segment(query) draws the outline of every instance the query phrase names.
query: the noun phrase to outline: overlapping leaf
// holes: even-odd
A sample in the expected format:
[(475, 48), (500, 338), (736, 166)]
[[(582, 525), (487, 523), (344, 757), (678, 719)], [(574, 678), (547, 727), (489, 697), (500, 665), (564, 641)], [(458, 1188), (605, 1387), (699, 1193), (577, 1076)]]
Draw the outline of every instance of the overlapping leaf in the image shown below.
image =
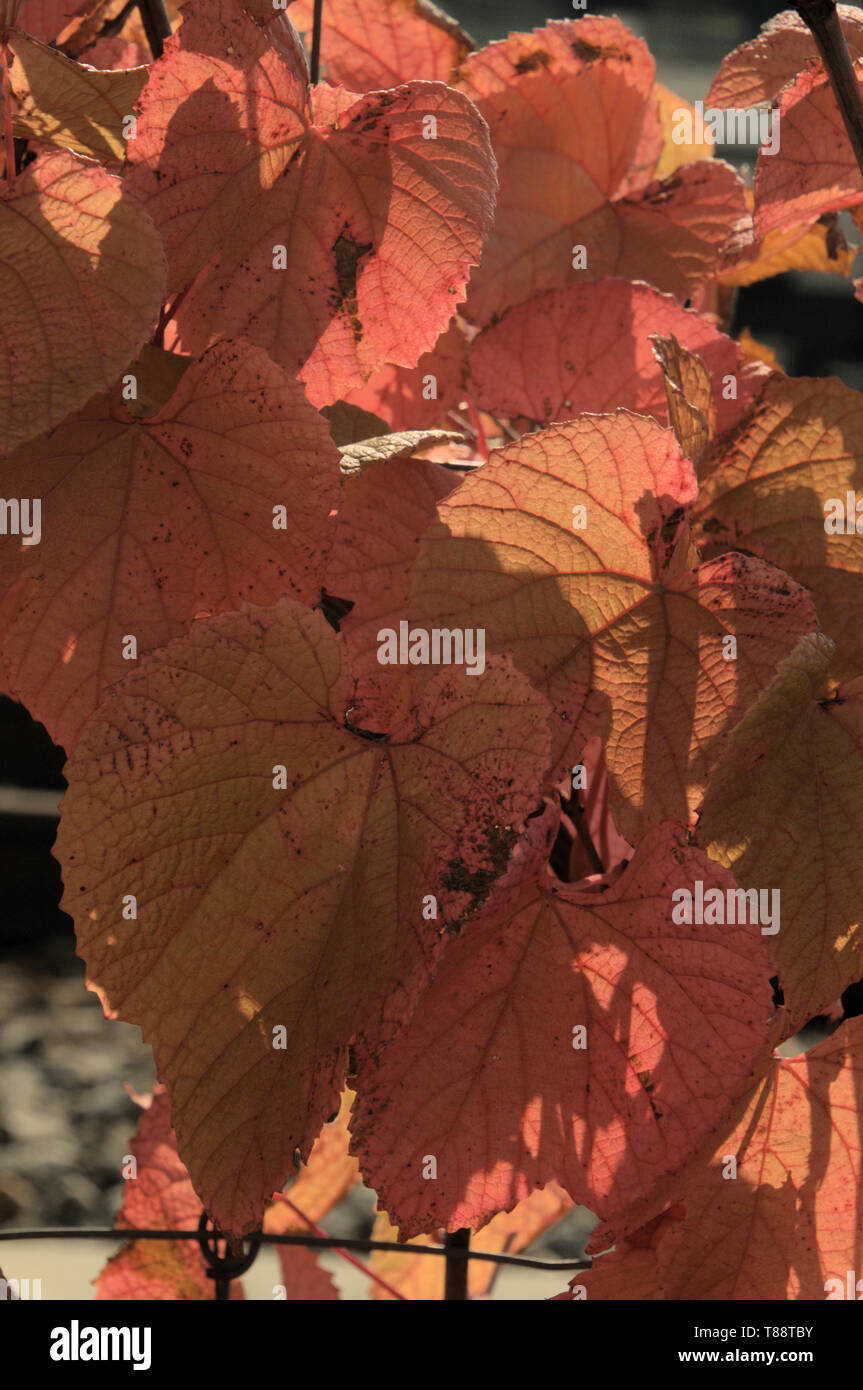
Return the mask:
[[(748, 225), (743, 185), (731, 169), (715, 160), (686, 164), (666, 178), (650, 183), (664, 144), (658, 104), (653, 95), (654, 64), (644, 44), (616, 19), (592, 18), (552, 23), (530, 34), (515, 34), (470, 56), (459, 71), (459, 87), (473, 99), (488, 122), (501, 176), (495, 222), (478, 271), (472, 278), (466, 313), (478, 324), (541, 291), (611, 274), (643, 279), (684, 299), (714, 269), (730, 238)], [(586, 248), (587, 262), (583, 270), (573, 254), (576, 245)]]
[(285, 1233), (308, 1230), (308, 1226), (295, 1212), (298, 1207), (309, 1221), (317, 1223), (348, 1194), (360, 1179), (357, 1159), (349, 1153), (350, 1136), (348, 1126), (354, 1093), (346, 1089), (342, 1097), (338, 1115), (324, 1126), (312, 1147), (307, 1163), (302, 1164), (286, 1191), (291, 1204), (275, 1199), (265, 1213), (263, 1230), (272, 1233)]
[[(863, 180), (828, 77), (818, 68), (803, 71), (783, 94), (778, 111), (782, 131), (779, 152), (773, 156), (759, 155), (755, 183), (756, 201), (755, 224), (760, 237), (773, 229), (784, 229), (815, 216), (863, 202)], [(863, 83), (863, 70), (858, 63), (855, 73), (858, 87)]]
[(698, 839), (714, 858), (730, 867), (743, 888), (780, 891), (781, 918), (778, 932), (770, 938), (769, 947), (792, 1018), (799, 1025), (828, 1008), (844, 989), (863, 975), (863, 876), (858, 849), (863, 828), (863, 678), (838, 685), (830, 676), (831, 642), (821, 634), (813, 634), (783, 663), (773, 685), (735, 729), (724, 756), (711, 779), (698, 829)]
[[(100, 71), (96, 68), (72, 61), (63, 54), (22, 33), (12, 31), (6, 41), (12, 56), (9, 72), (13, 104), (13, 128), (16, 136), (106, 159), (122, 160), (125, 154), (128, 135), (124, 133), (124, 121), (131, 117), (147, 76), (146, 68), (136, 68), (120, 72)], [(0, 97), (0, 120), (5, 108)]]
[[(604, 412), (619, 406), (652, 415), (666, 424), (668, 417), (662, 373), (654, 357), (649, 338), (654, 333), (673, 334), (683, 346), (697, 352), (714, 377), (714, 393), (720, 430), (727, 428), (738, 418), (753, 387), (756, 374), (742, 369), (739, 348), (706, 317), (683, 307), (672, 297), (645, 285), (614, 278), (540, 294), (510, 310), (477, 337), (471, 349), (469, 387), (482, 407), (506, 415), (522, 415), (542, 424), (572, 418), (584, 412)], [(729, 398), (726, 377), (733, 378), (734, 398)]]
[[(773, 104), (786, 86), (804, 69), (822, 69), (817, 48), (811, 32), (804, 20), (793, 10), (786, 10), (767, 21), (756, 38), (736, 48), (723, 61), (706, 99), (705, 106), (742, 109), (763, 104)], [(837, 9), (845, 39), (853, 59), (863, 56), (863, 14), (858, 7), (838, 4)]]
[(344, 484), (342, 501), (334, 528), (332, 551), (326, 573), (325, 586), (328, 593), (351, 602), (353, 606), (340, 623), (364, 699), (369, 705), (374, 696), (376, 718), (366, 709), (361, 722), (365, 728), (385, 727), (382, 697), (400, 707), (409, 696), (400, 667), (382, 667), (378, 660), (378, 633), (386, 629), (399, 630), (399, 624), (410, 612), (411, 567), (422, 535), (435, 518), (437, 503), (457, 486), (458, 476), (437, 464), (417, 459), (398, 459), (390, 462), (382, 461)]
[[(188, 368), (162, 408), (148, 418), (134, 418), (116, 391), (111, 398), (96, 398), (57, 431), (22, 446), (5, 461), (4, 487), (15, 496), (40, 498), (43, 517), (41, 542), (0, 546), (0, 659), (7, 691), (23, 701), (57, 741), (70, 751), (83, 724), (111, 684), (129, 672), (123, 639), (135, 637), (138, 656), (186, 632), (196, 616), (238, 606), (245, 600), (271, 604), (284, 593), (314, 603), (319, 594), (329, 536), (328, 514), (338, 499), (339, 457), (324, 422), (306, 401), (302, 386), (258, 349), (243, 342), (215, 346)], [(142, 383), (142, 406), (150, 386), (162, 383), (153, 371), (176, 370), (177, 358), (164, 354), (130, 370)]]
[(777, 1057), (744, 1104), (737, 1107), (737, 1123), (676, 1181), (679, 1202), (573, 1281), (585, 1288), (587, 1299), (768, 1300), (847, 1298), (849, 1272), (859, 1272), (863, 1247), (863, 1202), (859, 1116), (863, 1094), (863, 1019), (853, 1018), (807, 1053), (790, 1059)]
[(684, 511), (696, 496), (695, 477), (672, 435), (650, 419), (620, 411), (613, 415), (588, 416), (526, 436), (492, 455), (487, 464), (438, 505), (439, 520), (424, 536), (414, 568), (411, 619), (484, 629), (489, 651), (512, 651), (517, 664), (549, 695), (562, 719), (556, 730), (557, 767), (565, 771), (577, 751), (572, 734), (603, 736), (616, 821), (629, 840), (660, 818), (687, 823), (702, 795), (708, 772), (732, 726), (771, 679), (779, 661), (816, 622), (806, 592), (773, 567), (739, 553), (700, 565), (688, 544)]
[(167, 243), (170, 287), (179, 292), (200, 272), (177, 317), (183, 347), (195, 353), (215, 337), (245, 334), (293, 372), (299, 368), (315, 405), (333, 402), (384, 364), (412, 367), (450, 321), (490, 224), (496, 176), (486, 129), (474, 107), (461, 95), (437, 83), (407, 83), (384, 93), (357, 96), (324, 85), (309, 95), (304, 74), (285, 60), (282, 49), (232, 0), (224, 0), (217, 15), (193, 3), (186, 6), (182, 28), (154, 67), (142, 99), (138, 138), (129, 152), (131, 186), (142, 195)]
[[(167, 1094), (159, 1087), (140, 1117), (137, 1132), (130, 1145), (130, 1156), (136, 1164), (135, 1175), (126, 1177), (123, 1201), (115, 1223), (119, 1230), (152, 1229), (196, 1231), (203, 1209), (177, 1152)], [(197, 1241), (130, 1241), (111, 1257), (96, 1282), (98, 1300), (208, 1300), (214, 1298), (214, 1282), (207, 1277), (207, 1264)], [(242, 1284), (238, 1280), (231, 1281), (231, 1298), (243, 1298)]]
[[(321, 79), (357, 92), (393, 87), (412, 79), (448, 82), (453, 69), (464, 59), (474, 44), (453, 19), (425, 0), (376, 0), (370, 4), (355, 0), (327, 0), (322, 13), (321, 46)], [(287, 14), (310, 46), (315, 0), (291, 0)]]
[(703, 461), (695, 520), (699, 542), (716, 551), (740, 547), (780, 567), (810, 589), (823, 630), (838, 644), (834, 673), (847, 679), (863, 672), (863, 547), (856, 529), (858, 515), (863, 519), (863, 472), (859, 441), (863, 423), (863, 396), (837, 380), (775, 377), (768, 383), (747, 419)]
[(468, 356), (468, 340), (455, 320), (430, 350), (422, 355), (414, 368), (384, 366), (372, 374), (364, 384), (347, 392), (345, 398), (349, 403), (376, 414), (385, 419), (392, 429), (426, 428), (446, 419), (447, 411), (457, 405), (464, 385)]
[[(530, 853), (521, 856), (477, 920), (452, 944), (410, 1022), (378, 1057), (360, 1060), (353, 1128), (355, 1150), (404, 1238), (439, 1226), (476, 1228), (528, 1196), (534, 1187), (554, 1179), (578, 1202), (607, 1217), (647, 1191), (659, 1176), (683, 1165), (719, 1120), (763, 1049), (771, 1006), (764, 949), (753, 927), (674, 925), (671, 918), (672, 891), (699, 881), (723, 889), (734, 886), (729, 875), (686, 844), (683, 831), (666, 823), (648, 832), (627, 871), (601, 896), (552, 883)], [(436, 1174), (422, 1177), (429, 1158), (436, 1160)]]
[(0, 452), (6, 452), (58, 423), (98, 391), (107, 391), (153, 330), (164, 294), (165, 266), (160, 239), (147, 213), (124, 193), (120, 180), (95, 164), (64, 150), (43, 154), (18, 177), (13, 191), (4, 182), (0, 188), (0, 327), (6, 348), (0, 376)]
[[(241, 1234), (259, 1223), (265, 1201), (290, 1173), (295, 1147), (306, 1156), (325, 1116), (334, 1112), (345, 1073), (345, 1048), (354, 1034), (383, 1041), (408, 1015), (439, 954), (443, 931), (476, 907), (505, 868), (520, 823), (534, 807), (538, 774), (548, 763), (547, 705), (506, 662), (489, 663), (481, 676), (450, 670), (427, 682), (410, 717), (383, 742), (362, 737), (345, 724), (353, 687), (342, 643), (322, 617), (285, 598), (275, 605), (196, 622), (189, 637), (159, 650), (111, 692), (72, 755), (57, 848), (64, 870), (65, 908), (73, 915), (89, 978), (110, 1014), (139, 1022), (169, 1091), (179, 1150), (199, 1194), (221, 1229)], [(137, 920), (123, 917), (123, 898), (137, 897)]]
[[(471, 1239), (471, 1250), (517, 1254), (572, 1209), (573, 1202), (557, 1184), (552, 1183), (535, 1190), (511, 1211), (498, 1214)], [(426, 1236), (413, 1238), (419, 1252), (415, 1255), (377, 1250), (372, 1253), (369, 1268), (386, 1280), (387, 1285), (409, 1300), (436, 1301), (444, 1298), (445, 1264), (441, 1257), (429, 1257), (421, 1253), (423, 1247), (439, 1243)], [(468, 1271), (468, 1297), (481, 1298), (487, 1295), (500, 1269), (491, 1262), (471, 1260)], [(383, 1211), (376, 1219), (372, 1239), (392, 1241), (397, 1240), (397, 1231)], [(389, 1300), (394, 1296), (379, 1284), (373, 1284), (371, 1294), (375, 1300)]]

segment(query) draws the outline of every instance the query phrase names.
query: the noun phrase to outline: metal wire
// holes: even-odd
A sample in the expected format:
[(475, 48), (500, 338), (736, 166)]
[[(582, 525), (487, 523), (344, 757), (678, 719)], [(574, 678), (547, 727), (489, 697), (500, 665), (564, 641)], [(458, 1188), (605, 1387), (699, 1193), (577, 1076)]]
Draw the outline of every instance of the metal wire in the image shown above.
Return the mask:
[[(543, 1261), (521, 1256), (500, 1254), (467, 1248), (446, 1248), (442, 1246), (424, 1246), (359, 1238), (323, 1237), (300, 1235), (286, 1235), (257, 1232), (246, 1236), (243, 1240), (268, 1245), (298, 1245), (316, 1248), (367, 1251), (378, 1250), (430, 1255), (454, 1259), (472, 1259), (528, 1268), (551, 1270), (586, 1270), (591, 1268), (591, 1261)], [(118, 1229), (114, 1228), (50, 1228), (35, 1230), (0, 1231), (0, 1241), (23, 1239), (89, 1239), (131, 1241), (141, 1239), (166, 1240), (196, 1240), (200, 1243), (212, 1238), (212, 1232), (205, 1233), (191, 1230)]]

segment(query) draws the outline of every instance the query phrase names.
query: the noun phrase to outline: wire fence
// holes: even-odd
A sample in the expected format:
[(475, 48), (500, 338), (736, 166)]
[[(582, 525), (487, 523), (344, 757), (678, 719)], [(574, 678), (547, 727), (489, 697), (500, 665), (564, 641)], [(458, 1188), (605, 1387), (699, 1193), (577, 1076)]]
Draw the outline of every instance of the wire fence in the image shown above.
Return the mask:
[(225, 1301), (230, 1300), (230, 1283), (250, 1269), (262, 1246), (290, 1245), (321, 1249), (364, 1252), (381, 1251), (442, 1257), (447, 1263), (444, 1299), (467, 1299), (466, 1276), (467, 1261), (473, 1260), (532, 1269), (575, 1272), (592, 1268), (590, 1260), (549, 1261), (523, 1256), (471, 1249), (468, 1229), (448, 1233), (442, 1246), (427, 1246), (365, 1238), (351, 1238), (316, 1235), (256, 1232), (242, 1238), (242, 1253), (219, 1231), (215, 1229), (203, 1213), (197, 1230), (175, 1230), (124, 1228), (49, 1228), (0, 1231), (0, 1241), (52, 1239), (197, 1241), (208, 1266), (207, 1274), (214, 1282), (214, 1299)]

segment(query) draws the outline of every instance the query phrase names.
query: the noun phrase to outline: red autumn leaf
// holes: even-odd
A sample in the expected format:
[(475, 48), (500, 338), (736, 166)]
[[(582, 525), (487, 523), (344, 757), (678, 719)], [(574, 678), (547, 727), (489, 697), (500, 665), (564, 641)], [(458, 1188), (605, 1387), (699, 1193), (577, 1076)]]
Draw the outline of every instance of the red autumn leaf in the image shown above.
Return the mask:
[[(448, 82), (453, 70), (466, 56), (474, 45), (454, 20), (424, 0), (326, 0), (322, 14), (320, 79), (360, 92), (392, 87), (412, 79)], [(291, 0), (287, 14), (310, 48), (315, 0)]]
[[(189, 367), (165, 405), (149, 418), (133, 418), (117, 389), (111, 398), (97, 397), (58, 431), (22, 446), (6, 462), (5, 487), (21, 496), (40, 498), (47, 524), (40, 545), (0, 546), (0, 660), (7, 690), (21, 700), (68, 751), (108, 687), (127, 673), (126, 638), (133, 636), (138, 656), (186, 632), (196, 615), (239, 606), (245, 599), (267, 604), (288, 592), (312, 604), (318, 598), (329, 534), (328, 514), (338, 498), (338, 458), (325, 422), (307, 403), (302, 387), (258, 349), (242, 342), (217, 345)], [(178, 359), (164, 355), (159, 365), (173, 366)]]
[(279, 1245), (277, 1251), (280, 1267), (281, 1286), (276, 1297), (290, 1301), (329, 1301), (339, 1299), (339, 1294), (330, 1272), (322, 1267), (315, 1252), (306, 1248)]
[(100, 69), (122, 69), (151, 64), (152, 54), (138, 44), (118, 37), (100, 39), (83, 53), (80, 60)]
[(816, 622), (806, 591), (770, 565), (739, 553), (700, 565), (688, 536), (687, 510), (697, 494), (694, 474), (671, 433), (648, 418), (619, 411), (613, 415), (587, 416), (528, 435), (497, 452), (437, 506), (439, 519), (424, 535), (414, 568), (410, 615), (416, 621), (485, 629), (490, 651), (511, 651), (518, 666), (552, 699), (561, 721), (555, 725), (556, 772), (567, 770), (589, 734), (603, 737), (615, 819), (622, 834), (631, 841), (660, 818), (688, 823), (730, 728), (772, 679), (779, 661)]
[[(683, 831), (666, 823), (649, 831), (619, 879), (602, 896), (555, 884), (530, 852), (519, 857), (480, 915), (451, 945), (412, 1018), (383, 1052), (360, 1057), (352, 1132), (355, 1151), (404, 1238), (440, 1226), (477, 1228), (551, 1179), (604, 1218), (646, 1193), (660, 1176), (684, 1164), (717, 1123), (764, 1048), (771, 1001), (764, 944), (750, 926), (678, 926), (670, 920), (673, 891), (700, 881), (723, 890), (735, 886), (727, 873), (688, 845)], [(554, 820), (544, 825), (546, 848), (554, 832)], [(544, 847), (538, 827), (533, 848)]]
[[(501, 178), (496, 215), (479, 270), (472, 278), (466, 313), (479, 324), (542, 291), (612, 274), (645, 280), (684, 299), (712, 272), (731, 235), (750, 224), (742, 184), (730, 167), (711, 160), (688, 164), (658, 182), (650, 183), (662, 149), (662, 127), (653, 90), (654, 64), (644, 44), (616, 19), (592, 18), (551, 23), (531, 34), (515, 34), (470, 56), (460, 69), (458, 86), (474, 100), (489, 124)], [(583, 269), (574, 248), (585, 247), (587, 259)]]
[(375, 696), (376, 721), (371, 720), (368, 710), (357, 722), (366, 728), (386, 727), (382, 695), (398, 709), (410, 695), (400, 667), (382, 667), (378, 659), (378, 633), (384, 629), (399, 630), (399, 624), (409, 612), (411, 570), (422, 535), (436, 516), (436, 505), (460, 482), (457, 474), (435, 463), (417, 459), (398, 459), (379, 463), (344, 483), (342, 500), (334, 527), (333, 546), (324, 583), (329, 594), (351, 601), (354, 607), (339, 621), (362, 692), (360, 700), (370, 701)]
[(836, 999), (863, 975), (863, 880), (857, 852), (863, 826), (863, 677), (839, 684), (831, 672), (832, 642), (822, 634), (811, 634), (781, 665), (774, 681), (737, 726), (710, 781), (698, 825), (698, 840), (712, 857), (730, 867), (742, 888), (775, 895), (774, 927), (769, 940), (770, 962), (778, 975), (788, 1012), (796, 1027), (829, 1010)]
[(618, 1242), (613, 1250), (598, 1254), (590, 1271), (575, 1275), (568, 1290), (551, 1301), (569, 1301), (615, 1299), (654, 1301), (662, 1298), (657, 1275), (657, 1251), (662, 1240), (685, 1215), (684, 1206), (677, 1204)]
[[(290, 1203), (275, 1199), (265, 1212), (263, 1230), (270, 1233), (308, 1232), (308, 1222), (318, 1223), (335, 1206), (342, 1201), (361, 1179), (356, 1158), (349, 1153), (349, 1119), (354, 1096), (348, 1088), (343, 1093), (338, 1114), (333, 1120), (324, 1125), (309, 1154), (308, 1162), (302, 1165), (286, 1190)], [(293, 1208), (299, 1208), (308, 1220), (304, 1222)]]
[[(815, 40), (805, 21), (794, 10), (786, 10), (767, 21), (756, 38), (736, 48), (723, 61), (705, 101), (705, 107), (734, 108), (739, 110), (763, 104), (773, 104), (788, 84), (804, 69), (822, 69)], [(863, 15), (858, 7), (840, 4), (836, 6), (844, 35), (853, 59), (863, 56)]]
[[(169, 1092), (180, 1154), (219, 1229), (239, 1235), (259, 1224), (265, 1202), (290, 1174), (295, 1148), (306, 1156), (325, 1116), (333, 1113), (345, 1075), (347, 1045), (355, 1035), (385, 1039), (400, 1025), (434, 967), (446, 931), (475, 909), (504, 870), (520, 826), (535, 804), (537, 775), (549, 762), (548, 706), (505, 661), (490, 662), (477, 677), (446, 671), (426, 682), (409, 717), (382, 742), (362, 737), (345, 724), (353, 686), (343, 644), (321, 615), (286, 599), (269, 609), (251, 609), (197, 622), (188, 637), (159, 650), (110, 692), (67, 763), (68, 782), (56, 852), (64, 867), (65, 909), (73, 914), (89, 976), (109, 1015), (139, 1022)], [(122, 899), (131, 892), (137, 898), (137, 920), (122, 917)]]
[(810, 591), (823, 630), (836, 642), (835, 674), (848, 680), (863, 671), (863, 550), (858, 529), (863, 519), (863, 473), (860, 460), (860, 436), (863, 429), (863, 396), (837, 379), (772, 377), (749, 413), (729, 438), (719, 439), (700, 465), (700, 490), (694, 513), (698, 543), (710, 555), (737, 548), (754, 554), (783, 569)]
[(165, 266), (161, 245), (153, 224), (138, 203), (124, 194), (120, 180), (96, 164), (64, 150), (41, 154), (16, 180), (13, 190), (4, 181), (0, 187), (0, 328), (6, 347), (6, 360), (0, 383), (0, 452), (9, 452), (24, 441), (56, 425), (98, 391), (106, 391), (153, 331), (164, 293)]
[(12, 0), (17, 9), (13, 9), (12, 20), (17, 28), (48, 44), (55, 39), (74, 15), (85, 6), (82, 0)]
[(196, 354), (214, 338), (244, 334), (293, 372), (299, 368), (315, 405), (333, 402), (385, 364), (412, 367), (450, 321), (490, 224), (495, 177), (487, 130), (470, 101), (441, 84), (410, 82), (388, 92), (359, 96), (322, 85), (309, 93), (304, 74), (287, 62), (267, 29), (259, 28), (234, 0), (223, 0), (219, 16), (192, 3), (185, 7), (183, 26), (153, 68), (141, 102), (138, 136), (129, 151), (131, 187), (141, 195), (166, 241), (171, 291), (181, 291), (198, 275), (176, 316), (183, 349)]
[[(136, 1174), (125, 1178), (123, 1201), (115, 1223), (118, 1230), (155, 1229), (196, 1231), (203, 1209), (177, 1152), (167, 1094), (158, 1086), (150, 1104), (140, 1116), (135, 1137), (131, 1141), (129, 1157), (135, 1159)], [(197, 1241), (131, 1241), (110, 1259), (96, 1281), (97, 1300), (209, 1300), (215, 1297), (213, 1281), (207, 1277), (207, 1265)], [(241, 1281), (231, 1281), (231, 1298), (243, 1298)]]
[(350, 390), (344, 395), (347, 402), (377, 415), (386, 421), (393, 430), (426, 428), (445, 420), (448, 411), (457, 405), (463, 390), (468, 358), (468, 340), (455, 320), (430, 350), (420, 357), (415, 367), (383, 366), (373, 373), (363, 385)]
[(734, 1120), (683, 1173), (663, 1182), (663, 1188), (677, 1192), (678, 1204), (629, 1238), (617, 1251), (604, 1255), (574, 1282), (586, 1287), (587, 1299), (656, 1298), (671, 1300), (813, 1300), (854, 1298), (863, 1228), (863, 1194), (860, 1175), (863, 1157), (858, 1119), (863, 1093), (863, 1018), (853, 1018), (808, 1052), (790, 1059), (777, 1056), (749, 1095), (735, 1107)]
[[(522, 415), (542, 424), (572, 418), (584, 412), (603, 412), (620, 406), (652, 416), (667, 424), (668, 415), (663, 375), (649, 342), (652, 333), (673, 334), (683, 346), (697, 353), (712, 373), (719, 430), (728, 429), (763, 382), (757, 369), (743, 367), (741, 349), (705, 316), (683, 308), (672, 296), (660, 293), (647, 285), (614, 278), (545, 292), (507, 311), (500, 320), (479, 334), (471, 348), (469, 388), (482, 408), (508, 416)], [(726, 377), (734, 378), (734, 399), (727, 399)]]
[[(755, 183), (756, 204), (755, 225), (759, 237), (775, 229), (782, 229), (834, 210), (850, 207), (863, 201), (863, 180), (828, 78), (821, 69), (806, 69), (783, 94), (778, 112), (781, 135), (779, 151), (774, 155), (759, 154)], [(863, 70), (858, 63), (855, 73), (859, 88), (863, 84)]]

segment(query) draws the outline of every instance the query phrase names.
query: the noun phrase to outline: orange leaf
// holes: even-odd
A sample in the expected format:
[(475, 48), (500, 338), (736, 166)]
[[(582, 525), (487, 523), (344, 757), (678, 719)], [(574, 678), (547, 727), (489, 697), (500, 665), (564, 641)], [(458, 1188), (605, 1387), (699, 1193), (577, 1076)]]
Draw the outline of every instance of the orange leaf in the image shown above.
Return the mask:
[(770, 893), (775, 901), (773, 929), (768, 941), (772, 964), (778, 975), (792, 1021), (797, 1027), (823, 1011), (863, 974), (863, 881), (858, 852), (863, 823), (863, 677), (838, 685), (829, 677), (833, 644), (822, 633), (804, 638), (795, 651), (781, 666), (773, 684), (737, 726), (710, 781), (698, 827), (698, 838), (714, 859), (729, 866), (744, 889)]
[[(117, 389), (111, 398), (98, 397), (56, 432), (24, 445), (7, 459), (4, 486), (22, 496), (37, 496), (52, 522), (39, 545), (0, 546), (0, 648), (7, 687), (48, 727), (54, 739), (71, 751), (83, 722), (101, 701), (107, 688), (128, 672), (125, 636), (134, 635), (138, 656), (187, 631), (195, 616), (252, 601), (270, 604), (287, 591), (311, 603), (317, 599), (329, 534), (328, 514), (338, 497), (338, 457), (325, 423), (308, 404), (301, 386), (258, 349), (242, 342), (217, 345), (187, 370), (166, 403), (150, 418), (133, 418)], [(129, 369), (145, 396), (155, 368), (176, 370), (179, 358), (163, 353)]]
[(486, 127), (467, 98), (437, 83), (408, 82), (391, 91), (360, 96), (324, 85), (308, 91), (304, 62), (273, 40), (272, 26), (259, 28), (236, 0), (225, 1), (220, 18), (191, 0), (181, 28), (152, 69), (142, 100), (137, 139), (129, 145), (130, 187), (143, 198), (166, 242), (170, 289), (180, 291), (198, 276), (176, 315), (180, 344), (195, 355), (216, 338), (244, 334), (292, 372), (300, 368), (311, 400), (318, 406), (338, 399), (384, 365), (412, 367), (449, 322), (490, 225), (496, 177)]
[[(548, 765), (548, 706), (505, 661), (489, 662), (481, 675), (447, 671), (425, 681), (409, 717), (382, 742), (363, 737), (345, 724), (353, 683), (342, 642), (320, 614), (286, 600), (197, 622), (189, 635), (154, 653), (110, 692), (71, 756), (56, 853), (64, 866), (65, 908), (73, 914), (89, 978), (111, 1016), (139, 1022), (170, 1094), (179, 1151), (206, 1206), (222, 1230), (239, 1235), (259, 1224), (265, 1202), (291, 1173), (295, 1147), (305, 1157), (344, 1085), (347, 1043), (369, 1031), (382, 1040), (398, 1028), (434, 968), (445, 934), (480, 904), (505, 867), (520, 826), (535, 804), (537, 771)], [(132, 892), (137, 898), (137, 920), (122, 916), (123, 898)]]
[[(673, 334), (683, 346), (699, 354), (715, 380), (713, 391), (721, 430), (731, 427), (761, 384), (754, 373), (742, 371), (740, 350), (708, 317), (682, 308), (676, 300), (643, 284), (613, 278), (542, 293), (506, 312), (499, 321), (480, 333), (471, 348), (469, 387), (482, 407), (506, 416), (523, 415), (542, 424), (573, 418), (583, 412), (601, 412), (623, 407), (669, 421), (663, 377), (649, 341), (652, 334)], [(727, 376), (734, 377), (735, 398), (726, 400)]]
[(489, 650), (511, 651), (518, 666), (552, 699), (561, 721), (555, 727), (556, 772), (568, 769), (586, 736), (597, 734), (604, 739), (614, 817), (622, 834), (631, 841), (660, 818), (688, 823), (729, 730), (772, 678), (778, 662), (816, 622), (806, 592), (770, 565), (736, 553), (699, 566), (690, 546), (685, 512), (697, 493), (694, 474), (671, 433), (652, 420), (620, 410), (615, 415), (591, 415), (529, 435), (497, 452), (438, 506), (439, 520), (425, 533), (415, 565), (411, 613), (419, 620), (486, 629)]
[(654, 64), (644, 44), (616, 19), (594, 18), (554, 22), (530, 34), (515, 34), (468, 57), (459, 72), (459, 88), (473, 99), (488, 122), (501, 177), (496, 216), (479, 269), (472, 277), (466, 312), (478, 324), (541, 291), (610, 275), (645, 280), (684, 299), (712, 272), (731, 235), (750, 225), (741, 182), (729, 167), (712, 160), (683, 165), (667, 178), (651, 183), (662, 148), (662, 128), (653, 89)]
[(863, 1018), (852, 1018), (806, 1054), (789, 1059), (775, 1057), (766, 1074), (736, 1108), (735, 1124), (673, 1183), (680, 1204), (629, 1239), (572, 1282), (587, 1288), (587, 1299), (748, 1300), (812, 1300), (857, 1298), (855, 1279), (859, 1276), (863, 1220), (860, 1180), (862, 1154), (858, 1119), (863, 1088)]
[[(393, 87), (412, 79), (447, 82), (454, 68), (474, 46), (455, 21), (424, 0), (327, 0), (323, 8), (321, 36), (321, 79), (359, 93)], [(310, 48), (315, 0), (291, 0), (287, 14)]]
[[(0, 382), (0, 452), (9, 452), (22, 442), (54, 426), (98, 391), (105, 392), (153, 331), (164, 294), (165, 264), (159, 237), (147, 214), (124, 192), (119, 178), (65, 150), (40, 155), (16, 180), (14, 191), (0, 184), (0, 325), (9, 357)], [(64, 332), (54, 331), (60, 321)]]
[(477, 919), (452, 943), (412, 1018), (385, 1049), (359, 1058), (352, 1144), (403, 1238), (438, 1227), (477, 1229), (551, 1180), (605, 1219), (647, 1193), (660, 1176), (684, 1165), (718, 1122), (765, 1048), (771, 1001), (764, 944), (753, 927), (675, 925), (669, 916), (673, 892), (698, 880), (723, 890), (734, 885), (728, 872), (688, 845), (684, 831), (667, 823), (648, 832), (620, 877), (601, 895), (561, 886), (544, 869), (543, 856), (556, 825), (534, 825), (533, 851), (518, 858)]

